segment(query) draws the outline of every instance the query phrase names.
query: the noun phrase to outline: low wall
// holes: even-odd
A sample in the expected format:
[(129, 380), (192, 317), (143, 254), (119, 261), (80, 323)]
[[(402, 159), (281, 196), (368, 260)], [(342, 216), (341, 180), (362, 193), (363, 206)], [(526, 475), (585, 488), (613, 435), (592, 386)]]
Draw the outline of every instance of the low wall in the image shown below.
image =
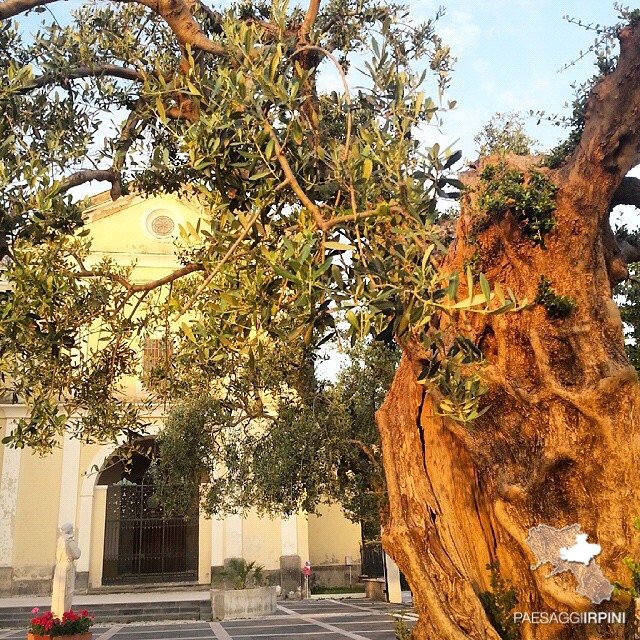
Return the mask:
[(350, 567), (343, 564), (329, 565), (313, 565), (309, 582), (311, 590), (315, 587), (335, 587), (357, 587), (359, 584), (359, 578), (361, 571), (361, 566), (358, 562)]
[(11, 596), (31, 595), (40, 596), (50, 595), (52, 586), (53, 567), (47, 572), (40, 567), (32, 568), (16, 572), (10, 567), (0, 567), (0, 597)]
[[(350, 567), (343, 564), (321, 565), (313, 565), (309, 583), (311, 591), (315, 587), (337, 588), (360, 587), (359, 577), (361, 573), (361, 563), (355, 563)], [(229, 589), (234, 586), (230, 580), (226, 580), (220, 575), (224, 568), (219, 566), (211, 567), (212, 587)], [(262, 571), (271, 586), (282, 585), (282, 571), (278, 569)], [(296, 580), (294, 587), (288, 590), (294, 590), (298, 584), (305, 585), (301, 569), (295, 572)], [(283, 590), (283, 597), (287, 596), (288, 591)]]

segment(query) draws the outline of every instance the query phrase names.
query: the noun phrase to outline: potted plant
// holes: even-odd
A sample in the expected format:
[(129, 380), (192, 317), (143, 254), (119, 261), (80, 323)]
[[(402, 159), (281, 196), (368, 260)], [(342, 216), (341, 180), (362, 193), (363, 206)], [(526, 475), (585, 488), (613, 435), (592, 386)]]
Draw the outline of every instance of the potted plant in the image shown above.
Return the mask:
[[(50, 640), (51, 636), (50, 633), (54, 623), (54, 620), (58, 622), (58, 618), (53, 619), (53, 614), (49, 611), (42, 615), (32, 618), (28, 629), (27, 638), (29, 640)], [(39, 609), (35, 608), (30, 612), (33, 614), (39, 614)]]
[(218, 573), (216, 577), (217, 581), (223, 581), (225, 588), (229, 581), (235, 590), (241, 590), (264, 585), (265, 581), (263, 573), (264, 569), (261, 565), (257, 565), (255, 561), (248, 563), (245, 559), (233, 558), (228, 560), (227, 567)]
[[(51, 640), (52, 638), (63, 637), (67, 640), (92, 640), (92, 634), (89, 630), (94, 623), (94, 616), (84, 609), (80, 613), (70, 610), (63, 613), (62, 619), (53, 616), (50, 611), (33, 618), (29, 626), (27, 637), (28, 640)], [(34, 608), (32, 614), (38, 614), (40, 609)]]
[(213, 619), (235, 619), (257, 617), (275, 612), (277, 599), (276, 587), (269, 586), (263, 572), (263, 568), (254, 562), (247, 563), (245, 559), (230, 559), (225, 569), (219, 572), (213, 581), (216, 586), (222, 582), (221, 588), (212, 588), (211, 596)]

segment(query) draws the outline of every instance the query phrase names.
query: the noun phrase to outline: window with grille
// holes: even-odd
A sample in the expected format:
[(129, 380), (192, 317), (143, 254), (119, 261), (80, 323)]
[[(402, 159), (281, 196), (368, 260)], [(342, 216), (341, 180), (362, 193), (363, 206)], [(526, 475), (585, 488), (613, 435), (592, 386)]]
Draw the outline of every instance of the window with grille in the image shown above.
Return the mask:
[(165, 381), (168, 374), (168, 370), (172, 352), (172, 343), (165, 338), (158, 338), (150, 337), (145, 340), (143, 349), (142, 360), (142, 381), (145, 386), (154, 385)]

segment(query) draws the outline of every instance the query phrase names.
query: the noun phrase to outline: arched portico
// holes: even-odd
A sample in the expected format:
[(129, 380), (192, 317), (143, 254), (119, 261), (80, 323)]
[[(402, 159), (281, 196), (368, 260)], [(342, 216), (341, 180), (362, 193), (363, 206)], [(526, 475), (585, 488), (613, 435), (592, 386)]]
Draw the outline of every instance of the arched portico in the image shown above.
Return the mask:
[[(78, 513), (77, 522), (79, 546), (83, 552), (77, 565), (78, 573), (77, 583), (78, 589), (99, 588), (105, 583), (103, 572), (105, 556), (105, 525), (109, 485), (117, 481), (112, 471), (106, 474), (105, 470), (111, 468), (113, 458), (117, 453), (118, 445), (111, 443), (103, 446), (97, 451), (84, 470), (78, 498)], [(190, 575), (189, 579), (204, 584), (210, 583), (211, 549), (211, 521), (195, 513), (195, 520), (191, 524), (189, 545), (191, 554)], [(165, 546), (158, 542), (157, 534), (151, 531), (139, 545), (146, 546), (148, 552), (153, 545), (162, 545), (154, 551), (159, 557), (164, 556), (167, 572), (172, 568), (166, 561), (172, 554), (176, 555), (175, 548), (184, 542), (175, 531), (181, 527), (176, 522), (167, 524), (157, 521), (152, 525), (165, 528), (165, 537), (171, 524), (175, 529), (169, 532), (174, 535), (172, 544), (170, 539), (165, 539)], [(162, 581), (162, 576), (150, 576), (148, 581)], [(134, 494), (143, 490), (125, 489), (125, 493)], [(133, 528), (138, 525), (129, 521), (127, 525)], [(141, 533), (138, 527), (135, 532), (140, 537)], [(152, 429), (156, 434), (159, 429)], [(157, 536), (154, 544), (153, 535)]]
[(154, 439), (138, 441), (139, 450), (134, 453), (125, 465), (116, 453), (98, 479), (98, 486), (107, 486), (102, 583), (106, 586), (128, 584), (180, 582), (196, 582), (198, 578), (199, 528), (198, 493), (189, 496), (188, 504), (182, 513), (166, 513), (157, 494), (158, 490), (154, 462), (157, 451)]

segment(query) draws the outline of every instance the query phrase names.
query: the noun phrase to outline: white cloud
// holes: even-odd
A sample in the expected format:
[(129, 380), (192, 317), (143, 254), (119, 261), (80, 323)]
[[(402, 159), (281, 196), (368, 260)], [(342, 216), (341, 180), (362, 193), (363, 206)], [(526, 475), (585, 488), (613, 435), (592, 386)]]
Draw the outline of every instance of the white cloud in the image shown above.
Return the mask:
[(470, 12), (459, 10), (454, 10), (449, 15), (445, 14), (443, 21), (443, 26), (439, 31), (442, 38), (445, 43), (450, 46), (455, 54), (461, 54), (466, 50), (472, 47), (477, 43), (481, 30), (480, 26), (474, 22), (472, 14)]

